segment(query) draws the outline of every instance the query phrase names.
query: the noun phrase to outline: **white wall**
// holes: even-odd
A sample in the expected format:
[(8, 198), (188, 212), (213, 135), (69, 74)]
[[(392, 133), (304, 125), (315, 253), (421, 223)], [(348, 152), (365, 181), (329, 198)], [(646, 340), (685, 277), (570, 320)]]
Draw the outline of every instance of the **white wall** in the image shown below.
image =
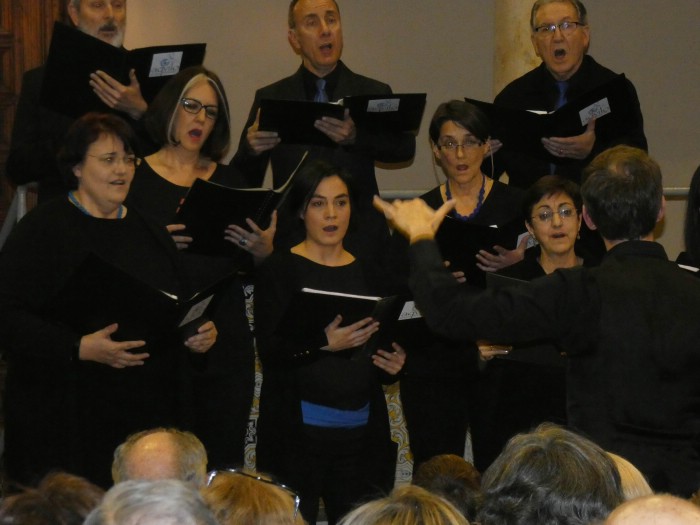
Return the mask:
[[(344, 62), (353, 70), (389, 83), (396, 92), (428, 92), (428, 103), (413, 165), (401, 170), (379, 171), (379, 184), (382, 189), (426, 189), (436, 184), (427, 143), (427, 121), (440, 101), (467, 96), (491, 101), (493, 93), (494, 32), (500, 28), (494, 18), (494, 0), (340, 0), (345, 40)], [(680, 0), (662, 3), (652, 0), (586, 0), (592, 32), (591, 55), (609, 68), (626, 74), (636, 85), (643, 110), (651, 154), (662, 164), (666, 186), (686, 186), (699, 161), (700, 132), (696, 123), (700, 104), (700, 68), (697, 60), (700, 55), (700, 40), (695, 29), (700, 16), (700, 1)], [(206, 65), (222, 77), (232, 107), (233, 133), (237, 140), (250, 107), (255, 89), (292, 73), (300, 63), (286, 41), (287, 0), (130, 0), (127, 48), (178, 42), (208, 42)], [(681, 248), (680, 234), (684, 202), (671, 202), (665, 230), (660, 238), (673, 258)], [(524, 19), (523, 32), (528, 30)]]

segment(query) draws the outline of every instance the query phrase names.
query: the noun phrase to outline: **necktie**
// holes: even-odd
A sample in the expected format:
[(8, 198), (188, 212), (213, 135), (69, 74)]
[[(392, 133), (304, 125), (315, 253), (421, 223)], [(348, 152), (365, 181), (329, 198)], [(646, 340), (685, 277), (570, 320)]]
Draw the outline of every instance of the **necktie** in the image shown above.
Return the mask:
[(329, 100), (328, 96), (325, 90), (326, 81), (322, 78), (316, 79), (316, 89), (317, 87), (316, 93), (314, 97), (314, 102), (328, 102)]
[(559, 93), (554, 109), (556, 110), (558, 109), (567, 103), (567, 99), (568, 81), (558, 81), (556, 82)]
[[(556, 83), (559, 94), (555, 104), (554, 110), (558, 109), (567, 103), (567, 99), (568, 81), (557, 81)], [(556, 164), (550, 162), (550, 174), (556, 174)]]

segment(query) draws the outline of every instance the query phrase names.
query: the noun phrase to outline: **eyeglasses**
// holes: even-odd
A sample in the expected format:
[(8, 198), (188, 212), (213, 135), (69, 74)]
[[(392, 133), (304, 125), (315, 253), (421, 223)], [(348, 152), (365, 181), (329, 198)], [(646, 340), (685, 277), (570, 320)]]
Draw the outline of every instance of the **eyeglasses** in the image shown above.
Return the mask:
[(573, 217), (577, 215), (577, 210), (573, 207), (567, 206), (563, 206), (556, 210), (545, 210), (531, 217), (531, 219), (536, 219), (544, 223), (548, 223), (552, 221), (554, 214), (558, 214), (562, 220), (565, 220)]
[(559, 29), (563, 35), (570, 35), (576, 31), (579, 26), (584, 26), (586, 25), (580, 22), (570, 21), (564, 21), (557, 24), (547, 24), (539, 26), (534, 28), (534, 32), (539, 35), (544, 36), (549, 36), (554, 35), (557, 29)]
[(133, 155), (126, 155), (122, 157), (113, 154), (109, 154), (98, 155), (94, 155), (86, 154), (86, 156), (95, 158), (103, 165), (108, 168), (113, 168), (117, 165), (120, 160), (129, 168), (134, 169), (141, 164), (141, 159)]
[(293, 519), (296, 519), (300, 504), (301, 499), (298, 493), (286, 485), (264, 477), (251, 474), (239, 469), (231, 468), (227, 469), (211, 471), (208, 475), (206, 485), (210, 486), (217, 475), (225, 473), (243, 476), (264, 483), (278, 487), (289, 494), (294, 499), (294, 508)]
[(204, 105), (198, 100), (191, 98), (182, 98), (180, 102), (184, 110), (192, 114), (197, 114), (203, 109), (204, 109), (206, 117), (215, 120), (217, 119), (219, 110), (217, 105)]
[(483, 141), (476, 139), (468, 139), (463, 143), (459, 143), (455, 141), (451, 140), (446, 140), (438, 145), (439, 148), (445, 150), (454, 152), (461, 147), (465, 149), (469, 149), (478, 147), (484, 145)]

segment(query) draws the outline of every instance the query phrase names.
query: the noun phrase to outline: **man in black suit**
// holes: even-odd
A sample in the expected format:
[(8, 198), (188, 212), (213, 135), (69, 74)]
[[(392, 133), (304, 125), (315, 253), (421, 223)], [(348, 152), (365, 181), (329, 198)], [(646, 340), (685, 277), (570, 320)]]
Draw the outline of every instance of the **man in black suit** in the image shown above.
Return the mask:
[[(240, 140), (239, 148), (231, 163), (242, 171), (251, 186), (261, 186), (267, 166), (271, 160), (274, 185), (278, 186), (284, 182), (301, 158), (304, 151), (310, 150), (310, 158), (320, 158), (349, 170), (356, 182), (358, 199), (357, 228), (349, 234), (347, 243), (350, 250), (369, 252), (379, 247), (388, 238), (388, 230), (383, 217), (372, 209), (371, 197), (378, 192), (374, 168), (374, 162), (393, 163), (410, 161), (415, 153), (415, 137), (408, 133), (382, 133), (357, 128), (347, 109), (343, 119), (325, 118), (316, 121), (315, 126), (332, 140), (334, 146), (295, 145), (282, 143), (277, 133), (258, 130), (259, 107), (261, 99), (272, 99), (332, 101), (351, 95), (364, 95), (390, 94), (392, 89), (388, 85), (352, 72), (340, 59), (343, 47), (343, 36), (339, 8), (335, 0), (292, 0), (289, 9), (288, 26), (288, 40), (294, 50), (302, 59), (302, 65), (293, 75), (258, 90)], [(317, 79), (325, 80), (325, 88), (319, 89)]]
[[(580, 0), (535, 0), (531, 13), (531, 39), (535, 52), (543, 61), (539, 66), (507, 85), (494, 99), (495, 104), (515, 109), (550, 112), (616, 77), (614, 72), (597, 63), (588, 53), (590, 34), (586, 8)], [(592, 120), (581, 135), (566, 137), (542, 137), (541, 142), (549, 158), (534, 153), (526, 154), (510, 150), (506, 145), (494, 158), (497, 174), (507, 171), (510, 184), (526, 189), (544, 175), (554, 173), (579, 183), (582, 169), (600, 152), (618, 144), (625, 144), (647, 150), (647, 142), (643, 128), (643, 119), (637, 94), (633, 84), (628, 80), (630, 115), (629, 128), (623, 133), (611, 128), (608, 119)]]
[[(64, 194), (67, 189), (62, 181), (56, 162), (56, 156), (65, 135), (74, 119), (41, 106), (40, 97), (44, 73), (44, 65), (24, 73), (11, 140), (11, 145), (6, 167), (6, 174), (14, 184), (25, 184), (39, 181), (39, 197), (42, 201), (54, 196)], [(100, 2), (91, 2), (87, 0), (67, 0), (67, 13), (73, 25), (85, 33), (117, 47), (122, 47), (126, 26), (126, 0), (107, 0)], [(148, 107), (142, 96), (138, 81), (132, 69), (130, 73), (130, 85), (124, 85), (102, 71), (97, 71), (84, 81), (89, 82), (96, 94), (109, 108), (129, 116), (134, 121), (139, 119)]]

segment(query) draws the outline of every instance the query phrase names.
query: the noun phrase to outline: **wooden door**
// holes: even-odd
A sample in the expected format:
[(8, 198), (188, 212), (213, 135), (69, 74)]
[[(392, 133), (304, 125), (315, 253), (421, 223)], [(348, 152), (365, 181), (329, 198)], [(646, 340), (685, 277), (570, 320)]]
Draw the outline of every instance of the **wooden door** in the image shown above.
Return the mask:
[(65, 5), (68, 0), (3, 0), (0, 4), (0, 225), (5, 219), (7, 209), (15, 191), (5, 177), (5, 163), (8, 155), (16, 105), (21, 87), (22, 76), (24, 72), (40, 65), (45, 61), (50, 41), (53, 22), (65, 16)]
[[(15, 192), (5, 176), (5, 165), (10, 145), (10, 140), (17, 100), (20, 92), (22, 76), (25, 71), (40, 65), (45, 61), (54, 21), (65, 15), (66, 0), (0, 0), (0, 226), (4, 222), (8, 208)], [(5, 367), (4, 361), (0, 361), (0, 406), (4, 400)], [(0, 456), (3, 452), (2, 437), (4, 430), (3, 412), (0, 408)], [(4, 475), (0, 474), (0, 493), (4, 487)], [(0, 355), (4, 350), (0, 344)]]

